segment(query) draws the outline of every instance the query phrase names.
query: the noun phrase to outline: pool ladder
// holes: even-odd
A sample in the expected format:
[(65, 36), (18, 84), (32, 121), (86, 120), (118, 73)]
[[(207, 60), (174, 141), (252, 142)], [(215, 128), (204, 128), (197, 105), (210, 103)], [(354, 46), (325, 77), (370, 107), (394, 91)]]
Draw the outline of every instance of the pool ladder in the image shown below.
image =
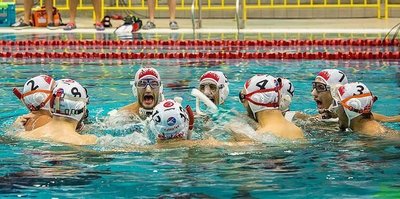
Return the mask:
[[(193, 33), (195, 36), (196, 30), (202, 28), (202, 0), (193, 0), (192, 3), (191, 10), (191, 14)], [(240, 29), (244, 29), (245, 28), (245, 24), (243, 19), (240, 18), (240, 16), (243, 16), (243, 5), (244, 1), (242, 0), (236, 0), (236, 8), (235, 17), (236, 23), (237, 33), (238, 35), (240, 33)], [(196, 2), (198, 2), (198, 18), (196, 22), (195, 10), (196, 6)]]

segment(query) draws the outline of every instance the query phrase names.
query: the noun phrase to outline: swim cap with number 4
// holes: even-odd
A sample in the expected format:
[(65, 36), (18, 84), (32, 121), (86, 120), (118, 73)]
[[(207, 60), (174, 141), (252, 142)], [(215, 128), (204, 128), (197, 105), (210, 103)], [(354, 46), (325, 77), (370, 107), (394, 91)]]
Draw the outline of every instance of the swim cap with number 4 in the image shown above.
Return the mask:
[(245, 94), (244, 98), (249, 101), (249, 105), (254, 114), (258, 112), (263, 110), (274, 109), (278, 109), (279, 107), (280, 96), (279, 91), (280, 87), (279, 83), (276, 78), (270, 75), (255, 75), (246, 82), (244, 86)]
[(56, 86), (53, 91), (53, 97), (50, 104), (52, 113), (57, 116), (65, 117), (76, 120), (76, 121), (80, 121), (84, 114), (86, 110), (86, 106), (88, 102), (88, 97), (86, 89), (77, 82), (73, 80), (69, 79), (62, 79), (58, 80)]

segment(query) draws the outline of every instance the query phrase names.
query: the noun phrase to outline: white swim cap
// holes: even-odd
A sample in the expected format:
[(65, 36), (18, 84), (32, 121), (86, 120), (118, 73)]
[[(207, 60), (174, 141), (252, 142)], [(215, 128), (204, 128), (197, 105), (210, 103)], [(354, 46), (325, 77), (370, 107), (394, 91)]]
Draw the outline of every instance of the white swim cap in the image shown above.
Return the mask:
[[(24, 85), (22, 94), (20, 98), (27, 108), (32, 111), (36, 111), (41, 109), (46, 110), (50, 110), (50, 106), (49, 103), (52, 95), (52, 91), (55, 86), (55, 82), (53, 78), (47, 75), (39, 75), (28, 80)], [(16, 91), (18, 90), (14, 90), (14, 92), (17, 96)]]
[(290, 80), (289, 80), (285, 78), (278, 78), (281, 82), (282, 87), (280, 89), (281, 98), (280, 100), (279, 109), (283, 112), (289, 111), (291, 102), (294, 95), (295, 88), (294, 87)]
[(173, 100), (164, 100), (157, 105), (154, 109), (151, 118), (150, 127), (153, 132), (157, 133), (159, 139), (163, 139), (182, 138), (186, 138), (189, 130), (189, 118), (187, 113), (185, 109), (178, 103)]
[(211, 83), (216, 84), (219, 92), (219, 104), (225, 103), (224, 102), (225, 100), (229, 94), (229, 84), (227, 78), (222, 72), (218, 71), (207, 71), (207, 72), (203, 74), (200, 78), (200, 84), (207, 83)]
[[(347, 76), (341, 71), (337, 69), (324, 69), (318, 73), (316, 78), (318, 78), (322, 80), (327, 86), (328, 87), (332, 97), (334, 98), (336, 94), (337, 89), (342, 85), (347, 84), (348, 82)], [(336, 103), (335, 105), (335, 100), (333, 100), (327, 110), (330, 111), (332, 111), (337, 105)]]
[(86, 106), (88, 102), (88, 97), (86, 89), (77, 82), (73, 80), (69, 79), (61, 79), (56, 82), (56, 86), (53, 91), (53, 97), (50, 104), (52, 113), (57, 116), (70, 118), (75, 120), (79, 122), (84, 115), (86, 111)]
[(320, 78), (326, 84), (330, 86), (334, 86), (338, 84), (343, 85), (347, 83), (348, 83), (347, 76), (341, 71), (337, 69), (324, 69), (317, 74), (317, 78)]
[(348, 118), (348, 123), (350, 127), (350, 121), (354, 118), (364, 113), (371, 113), (371, 111), (373, 104), (377, 99), (363, 83), (355, 82), (353, 83), (349, 83), (342, 86), (337, 89), (337, 95), (339, 98), (339, 102), (343, 107)]
[(158, 72), (155, 68), (149, 67), (148, 68), (144, 67), (145, 68), (141, 68), (136, 72), (135, 77), (135, 82), (137, 83), (139, 80), (149, 78), (153, 78), (161, 82), (160, 76)]
[(137, 97), (138, 93), (137, 92), (137, 85), (140, 80), (147, 79), (152, 79), (157, 80), (159, 87), (159, 91), (158, 102), (162, 101), (164, 99), (163, 92), (163, 87), (160, 76), (158, 72), (155, 68), (149, 67), (145, 67), (141, 68), (136, 72), (134, 81), (132, 82), (131, 83), (132, 87), (132, 91), (133, 95)]
[(279, 108), (280, 96), (279, 89), (280, 91), (280, 85), (276, 78), (272, 76), (268, 75), (255, 75), (246, 82), (244, 86), (245, 93), (243, 97), (242, 95), (239, 96), (241, 100), (245, 99), (248, 100), (251, 109), (254, 115), (258, 112), (264, 110), (274, 110)]

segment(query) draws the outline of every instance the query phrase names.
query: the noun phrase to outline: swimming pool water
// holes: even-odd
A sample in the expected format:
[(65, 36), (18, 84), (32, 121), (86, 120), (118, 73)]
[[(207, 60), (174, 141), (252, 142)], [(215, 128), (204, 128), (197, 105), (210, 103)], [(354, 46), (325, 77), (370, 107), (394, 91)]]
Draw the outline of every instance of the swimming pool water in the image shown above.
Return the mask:
[[(253, 146), (233, 148), (185, 148), (139, 152), (106, 152), (100, 147), (72, 147), (55, 144), (21, 141), (2, 135), (0, 147), (0, 189), (1, 197), (43, 197), (47, 198), (84, 197), (106, 198), (110, 197), (171, 198), (177, 197), (188, 198), (332, 198), (348, 198), (399, 197), (399, 181), (400, 147), (398, 141), (359, 136), (352, 133), (338, 133), (333, 130), (307, 130), (307, 124), (304, 128), (309, 143), (300, 144), (268, 142)], [(26, 80), (38, 74), (48, 74), (57, 79), (72, 78), (88, 88), (90, 99), (90, 120), (95, 123), (106, 116), (108, 111), (118, 108), (135, 101), (129, 83), (140, 66), (154, 66), (160, 73), (164, 85), (186, 79), (191, 87), (197, 87), (199, 76), (208, 70), (220, 70), (226, 74), (230, 82), (230, 94), (225, 104), (221, 106), (222, 114), (213, 117), (215, 124), (219, 126), (210, 133), (219, 139), (223, 139), (230, 134), (224, 131), (222, 126), (237, 116), (235, 112), (244, 112), (237, 95), (246, 80), (255, 74), (267, 74), (289, 78), (295, 86), (295, 95), (291, 108), (311, 114), (316, 114), (315, 105), (310, 94), (312, 82), (317, 72), (325, 68), (338, 68), (346, 73), (350, 81), (362, 81), (379, 99), (374, 106), (374, 111), (388, 115), (400, 114), (399, 99), (400, 95), (399, 62), (367, 61), (271, 61), (267, 60), (229, 61), (210, 61), (194, 62), (175, 60), (145, 60), (126, 63), (58, 63), (54, 61), (42, 64), (28, 64), (8, 61), (0, 64), (0, 114), (1, 134), (4, 135), (17, 116), (27, 112), (12, 93), (12, 87), (21, 87)], [(195, 100), (190, 95), (190, 89), (174, 89), (164, 86), (166, 99), (182, 95), (184, 105), (189, 104), (194, 106)], [(127, 134), (131, 132), (96, 129), (91, 128), (90, 133), (102, 136), (108, 133)], [(386, 124), (391, 128), (400, 130), (398, 124)]]

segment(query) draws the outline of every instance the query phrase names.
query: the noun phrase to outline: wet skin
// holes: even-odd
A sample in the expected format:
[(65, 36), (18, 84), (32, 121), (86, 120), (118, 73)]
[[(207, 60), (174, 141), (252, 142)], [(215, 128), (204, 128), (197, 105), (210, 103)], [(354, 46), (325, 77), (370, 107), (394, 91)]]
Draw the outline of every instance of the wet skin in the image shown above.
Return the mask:
[[(317, 91), (317, 89), (315, 88), (313, 88), (311, 94), (312, 95), (314, 100), (316, 103), (319, 113), (323, 113), (325, 110), (329, 108), (332, 103), (333, 99), (330, 90), (329, 92), (329, 88), (327, 91)], [(327, 85), (319, 78), (317, 78), (316, 77), (315, 82), (317, 82), (317, 86)]]
[(212, 83), (204, 83), (200, 84), (199, 90), (211, 100), (214, 104), (218, 105), (219, 103), (219, 91), (216, 84)]
[(159, 95), (160, 83), (154, 83), (158, 81), (154, 79), (146, 79), (142, 81), (144, 82), (138, 82), (136, 86), (137, 88), (139, 105), (145, 109), (152, 109), (156, 106), (158, 101)]

